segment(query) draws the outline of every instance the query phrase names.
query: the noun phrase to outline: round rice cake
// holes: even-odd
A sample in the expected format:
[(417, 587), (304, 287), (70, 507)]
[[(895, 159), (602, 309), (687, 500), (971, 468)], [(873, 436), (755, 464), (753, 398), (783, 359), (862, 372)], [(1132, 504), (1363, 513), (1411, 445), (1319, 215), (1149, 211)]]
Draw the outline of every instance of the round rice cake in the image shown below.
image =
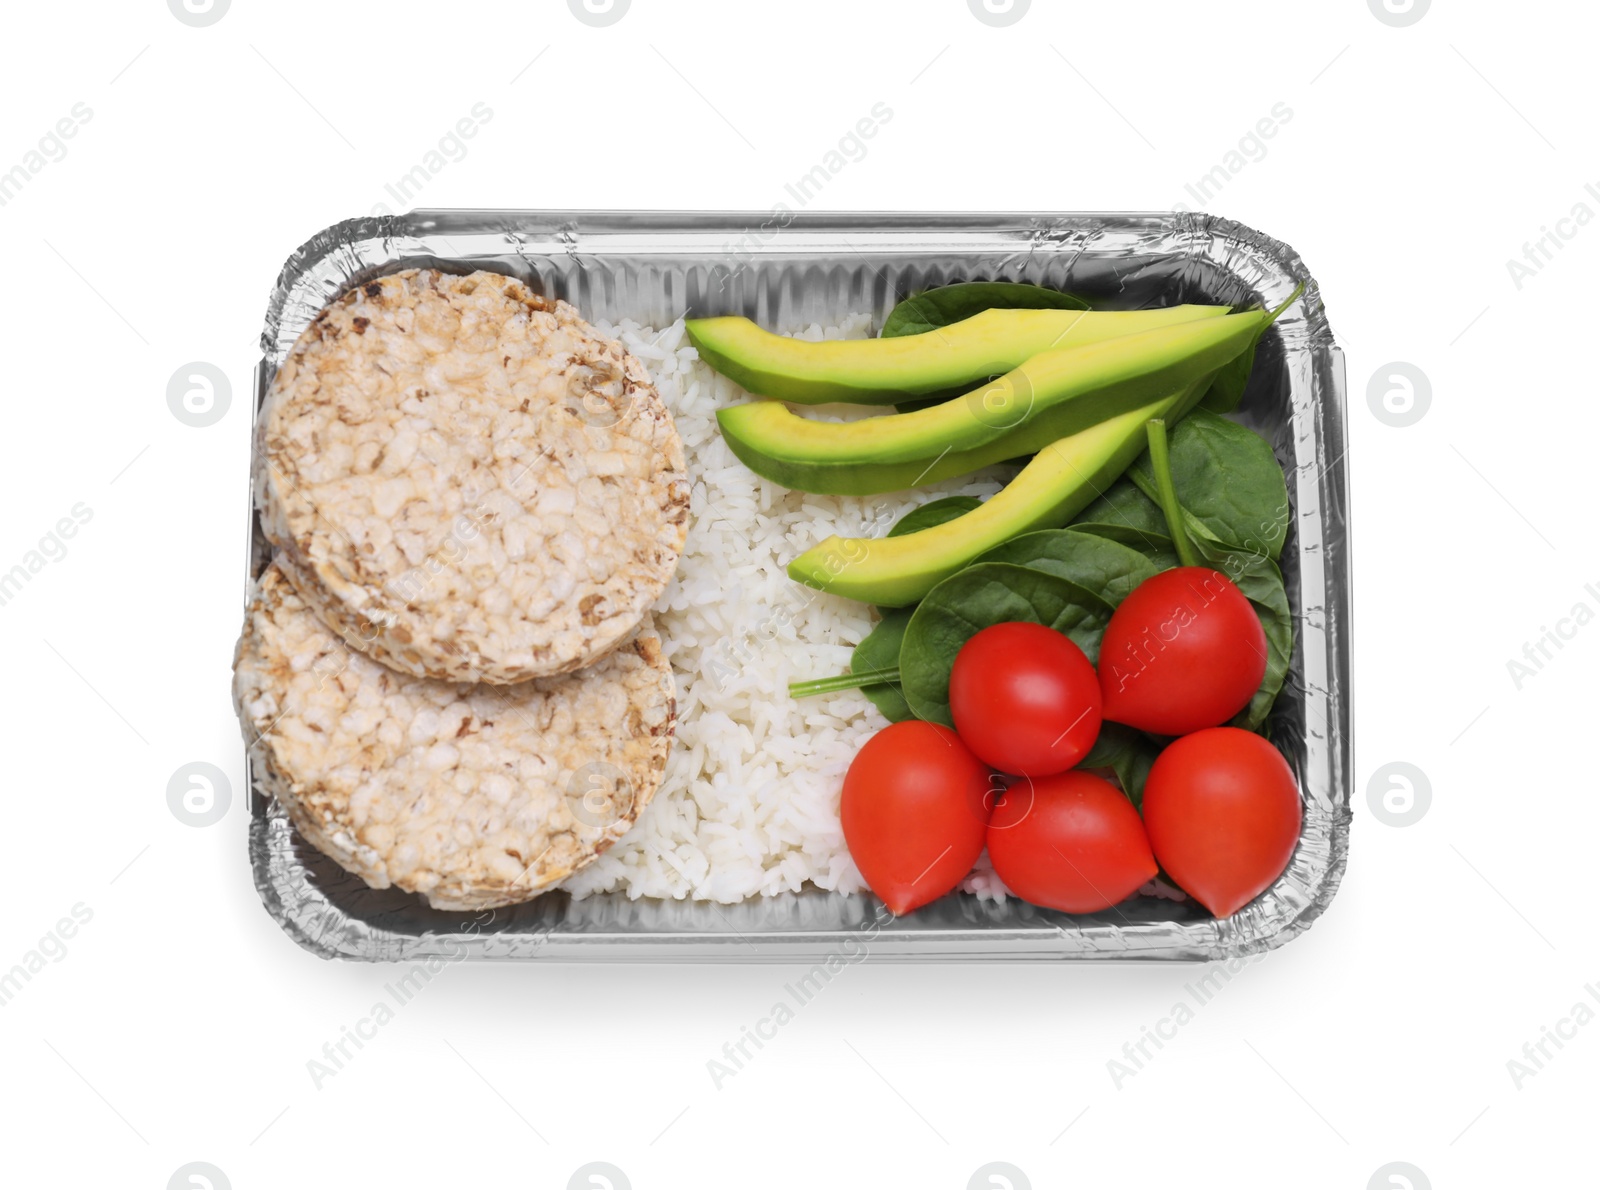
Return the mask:
[(472, 910), (524, 902), (592, 861), (625, 834), (659, 788), (672, 742), (676, 712), (673, 677), (648, 614), (625, 644), (581, 672), (506, 686), (442, 682), (399, 674), (347, 646), (322, 623), (273, 564), (256, 585), (235, 659), (233, 694), (258, 777), (307, 841), (371, 886), (421, 893), (437, 909)]
[(538, 297), (517, 280), (486, 271), (460, 276), (416, 268), (361, 285), (324, 310), (299, 338), (278, 372), (258, 423), (256, 494), (264, 532), (286, 561), (285, 572), (301, 594), (348, 642), (400, 671), (420, 677), (502, 684), (568, 672), (594, 662), (628, 638), (676, 568), (688, 525), (689, 493), (682, 443), (642, 361), (580, 318), (571, 305)]

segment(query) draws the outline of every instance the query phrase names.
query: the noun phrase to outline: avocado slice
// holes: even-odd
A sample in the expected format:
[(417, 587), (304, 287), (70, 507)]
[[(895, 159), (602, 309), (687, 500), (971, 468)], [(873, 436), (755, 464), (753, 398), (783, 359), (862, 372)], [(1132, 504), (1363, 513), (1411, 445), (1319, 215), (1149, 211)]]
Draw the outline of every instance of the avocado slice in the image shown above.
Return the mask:
[(807, 420), (777, 401), (752, 402), (717, 411), (719, 426), (733, 453), (757, 473), (788, 488), (817, 493), (859, 495), (899, 490), (937, 481), (1042, 450), (1053, 442), (1074, 436), (1111, 417), (1149, 404), (1157, 395), (1177, 391), (1223, 367), (1253, 344), (1266, 316), (1258, 310), (1164, 327), (1079, 346), (1039, 353), (1005, 375), (965, 395), (922, 410), (843, 423)]
[(1052, 348), (1085, 344), (1149, 329), (1228, 314), (1226, 306), (1180, 305), (1158, 309), (1131, 311), (1089, 311), (1046, 309), (993, 309), (922, 334), (890, 338), (812, 342), (771, 334), (744, 317), (717, 317), (687, 321), (688, 338), (708, 364), (752, 393), (808, 404), (839, 402), (886, 404), (975, 383), (1010, 370), (1036, 354)]
[(1112, 484), (1147, 448), (1146, 423), (1155, 416), (1173, 421), (1189, 411), (1205, 391), (1211, 377), (1205, 376), (1168, 395), (1108, 419), (1042, 449), (1004, 489), (975, 509), (952, 521), (904, 536), (876, 539), (845, 539), (833, 535), (795, 560), (787, 567), (790, 578), (826, 591), (886, 607), (902, 607), (919, 601), (937, 584), (981, 554), (1024, 532), (1063, 526)]

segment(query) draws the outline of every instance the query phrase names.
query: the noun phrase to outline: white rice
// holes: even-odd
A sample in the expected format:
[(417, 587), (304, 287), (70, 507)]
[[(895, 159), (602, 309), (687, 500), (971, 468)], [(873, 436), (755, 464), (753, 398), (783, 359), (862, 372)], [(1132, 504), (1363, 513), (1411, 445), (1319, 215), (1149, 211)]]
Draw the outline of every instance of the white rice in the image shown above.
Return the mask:
[[(678, 572), (655, 607), (656, 621), (679, 688), (677, 740), (661, 791), (622, 841), (563, 886), (577, 897), (618, 890), (633, 898), (689, 898), (725, 903), (812, 886), (850, 893), (865, 888), (842, 837), (838, 809), (844, 773), (862, 744), (886, 722), (856, 690), (795, 701), (787, 693), (788, 682), (841, 673), (876, 618), (869, 606), (802, 587), (785, 574), (787, 562), (828, 536), (881, 536), (906, 512), (937, 497), (959, 494), (987, 497), (1001, 488), (998, 469), (898, 493), (864, 497), (823, 496), (790, 491), (756, 476), (734, 457), (719, 435), (715, 410), (748, 398), (743, 390), (699, 361), (680, 320), (660, 332), (631, 323), (596, 325), (620, 338), (650, 369), (686, 447), (692, 491), (690, 528)], [(870, 316), (854, 314), (838, 327), (810, 326), (796, 336), (809, 340), (866, 337)], [(987, 896), (1004, 895), (985, 858), (963, 887)]]

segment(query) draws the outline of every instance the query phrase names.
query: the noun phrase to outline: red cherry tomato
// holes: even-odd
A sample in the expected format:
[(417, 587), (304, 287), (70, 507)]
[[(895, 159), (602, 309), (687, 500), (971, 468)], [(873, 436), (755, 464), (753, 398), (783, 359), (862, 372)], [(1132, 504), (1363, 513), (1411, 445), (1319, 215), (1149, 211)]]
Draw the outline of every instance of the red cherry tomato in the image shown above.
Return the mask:
[(994, 869), (1010, 890), (1031, 903), (1072, 913), (1096, 913), (1124, 900), (1157, 874), (1157, 866), (1141, 818), (1125, 795), (1109, 783), (1086, 772), (1072, 771), (1034, 780), (1021, 780), (1007, 790), (994, 811), (987, 834), (987, 845)]
[(1173, 742), (1158, 756), (1147, 778), (1143, 796), (1144, 819), (1152, 847), (1164, 870), (1185, 890), (1219, 918), (1233, 914), (1270, 886), (1287, 866), (1301, 831), (1302, 809), (1295, 777), (1280, 752), (1260, 736), (1237, 728), (1221, 727), (1200, 731)]
[(1222, 724), (1245, 707), (1261, 684), (1267, 666), (1267, 643), (1260, 621), (1247, 599), (1227, 576), (1205, 567), (1180, 567), (1159, 573), (1141, 584), (1116, 608), (1103, 636), (1098, 670), (1105, 718), (1152, 733), (1175, 736)]
[(864, 745), (847, 771), (841, 801), (841, 822), (849, 850), (867, 884), (896, 916), (905, 914), (951, 891), (971, 869), (982, 850), (992, 806), (991, 773), (949, 728), (909, 719), (886, 727)]
[(1101, 727), (1101, 692), (1096, 672), (1081, 649), (1065, 635), (1039, 624), (1013, 621), (982, 629), (961, 648), (952, 666), (949, 703), (958, 733), (980, 759), (1006, 773), (1036, 777), (1065, 771), (1076, 765), (1092, 749)]

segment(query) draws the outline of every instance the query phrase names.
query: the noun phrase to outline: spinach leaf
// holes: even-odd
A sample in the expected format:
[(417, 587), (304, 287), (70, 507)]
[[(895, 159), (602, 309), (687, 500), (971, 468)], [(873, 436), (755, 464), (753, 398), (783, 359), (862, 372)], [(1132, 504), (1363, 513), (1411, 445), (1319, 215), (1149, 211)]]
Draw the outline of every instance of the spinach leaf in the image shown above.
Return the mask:
[(979, 556), (975, 563), (996, 562), (1022, 566), (1056, 575), (1094, 592), (1114, 608), (1135, 588), (1159, 570), (1137, 550), (1104, 537), (1069, 529), (1037, 531), (1020, 535)]
[[(913, 610), (909, 608), (880, 609), (882, 619), (852, 652), (851, 673), (893, 669), (898, 667), (901, 645)], [(860, 687), (861, 691), (891, 723), (915, 717), (898, 684), (885, 682)]]
[(1195, 544), (1210, 565), (1228, 576), (1250, 601), (1262, 625), (1267, 644), (1267, 666), (1261, 685), (1249, 704), (1232, 720), (1232, 725), (1255, 731), (1264, 725), (1288, 672), (1294, 641), (1294, 621), (1279, 568), (1271, 559), (1243, 550), (1231, 550), (1197, 537)]
[(953, 496), (935, 500), (914, 509), (902, 517), (888, 532), (887, 537), (896, 537), (934, 527), (954, 520), (980, 506), (982, 502), (976, 498), (968, 496)]
[(1105, 524), (1074, 524), (1069, 527), (1078, 532), (1101, 537), (1141, 553), (1157, 571), (1175, 568), (1180, 562), (1171, 541), (1164, 535), (1158, 538), (1117, 525)]
[(898, 303), (888, 315), (879, 337), (897, 337), (922, 333), (942, 327), (994, 308), (1034, 308), (1087, 310), (1090, 306), (1080, 298), (1043, 287), (1026, 284), (999, 282), (973, 282), (954, 284), (932, 289)]
[(1145, 495), (1130, 479), (1123, 476), (1082, 512), (1068, 527), (1075, 531), (1093, 534), (1137, 549), (1163, 569), (1177, 565), (1176, 557), (1164, 518), (1158, 504)]
[(1076, 517), (1074, 523), (1102, 523), (1107, 522), (1125, 524), (1129, 527), (1146, 531), (1157, 537), (1167, 537), (1168, 528), (1158, 503), (1145, 495), (1131, 480), (1124, 476), (1111, 485)]
[(1159, 743), (1144, 733), (1135, 733), (1136, 738), (1113, 764), (1119, 783), (1135, 808), (1141, 808), (1144, 789), (1149, 774), (1162, 749)]
[(1262, 685), (1247, 706), (1234, 720), (1234, 725), (1258, 732), (1265, 724), (1287, 676), (1294, 644), (1294, 621), (1280, 580), (1264, 592), (1251, 599), (1267, 638), (1268, 662)]
[(1248, 348), (1226, 364), (1214, 374), (1212, 381), (1196, 408), (1218, 414), (1230, 413), (1237, 409), (1242, 400), (1253, 368), (1260, 339), (1259, 334)]
[(1098, 655), (1099, 641), (1112, 609), (1100, 596), (1066, 579), (1045, 572), (1003, 563), (984, 563), (970, 566), (936, 585), (913, 612), (902, 643), (899, 659), (904, 696), (916, 717), (953, 727), (949, 704), (949, 679), (955, 657), (965, 642), (982, 629), (1002, 622), (1025, 621), (1043, 624), (1066, 634), (1094, 661)]
[(1124, 791), (1136, 807), (1140, 806), (1145, 782), (1156, 758), (1163, 748), (1163, 744), (1147, 734), (1121, 724), (1106, 722), (1103, 726), (1093, 749), (1077, 767), (1081, 769), (1112, 768)]
[(1076, 767), (1084, 770), (1109, 768), (1113, 767), (1118, 756), (1128, 748), (1131, 736), (1137, 734), (1134, 729), (1106, 720), (1090, 751)]
[[(1216, 544), (1239, 547), (1275, 560), (1281, 552), (1289, 524), (1287, 488), (1284, 473), (1267, 442), (1248, 428), (1204, 410), (1196, 410), (1183, 419), (1171, 433), (1170, 452), (1173, 483), (1184, 512), (1184, 523), (1194, 537), (1208, 537)], [(1127, 475), (1152, 502), (1158, 500), (1154, 472), (1147, 454), (1132, 465)]]

